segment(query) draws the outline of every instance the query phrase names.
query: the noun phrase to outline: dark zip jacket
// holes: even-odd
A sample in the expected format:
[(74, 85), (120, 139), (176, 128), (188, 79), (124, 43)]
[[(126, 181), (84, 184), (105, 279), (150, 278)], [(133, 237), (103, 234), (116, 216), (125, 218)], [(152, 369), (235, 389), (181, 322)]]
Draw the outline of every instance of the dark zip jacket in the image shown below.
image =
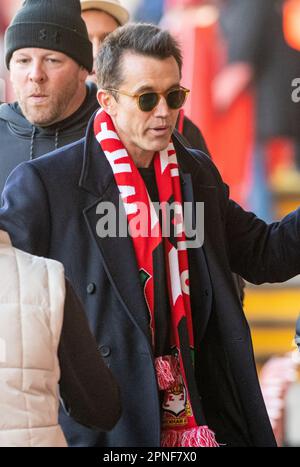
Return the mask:
[(34, 159), (49, 152), (80, 139), (84, 136), (88, 122), (92, 114), (99, 106), (96, 97), (96, 93), (97, 89), (95, 83), (87, 82), (87, 94), (83, 103), (76, 112), (66, 119), (48, 127), (41, 127), (31, 124), (24, 116), (17, 102), (10, 104), (1, 104), (0, 109), (0, 192), (2, 192), (6, 179), (13, 169), (22, 162)]

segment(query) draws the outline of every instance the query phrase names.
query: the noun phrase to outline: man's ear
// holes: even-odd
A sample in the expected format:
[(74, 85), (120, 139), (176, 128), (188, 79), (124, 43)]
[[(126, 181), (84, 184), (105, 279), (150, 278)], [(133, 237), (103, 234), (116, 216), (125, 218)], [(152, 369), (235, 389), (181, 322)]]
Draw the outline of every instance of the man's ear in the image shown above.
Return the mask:
[(80, 66), (80, 70), (79, 79), (81, 83), (85, 83), (86, 80), (89, 74), (88, 70), (86, 69), (82, 66)]
[(99, 104), (106, 112), (108, 114), (111, 116), (114, 116), (116, 107), (116, 101), (112, 94), (103, 89), (99, 89), (97, 93), (97, 99)]

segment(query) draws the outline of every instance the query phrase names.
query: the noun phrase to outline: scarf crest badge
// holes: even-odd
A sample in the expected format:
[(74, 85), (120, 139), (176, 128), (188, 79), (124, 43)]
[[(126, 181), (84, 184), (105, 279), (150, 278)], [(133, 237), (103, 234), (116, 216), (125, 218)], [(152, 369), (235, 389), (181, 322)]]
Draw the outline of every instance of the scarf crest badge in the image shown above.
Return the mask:
[(193, 396), (196, 384), (190, 384), (190, 380), (194, 378), (194, 372), (189, 370), (187, 379), (187, 368), (193, 369), (194, 340), (189, 290), (189, 273), (179, 171), (176, 152), (172, 142), (170, 142), (168, 148), (155, 154), (153, 162), (163, 220), (167, 216), (166, 209), (173, 200), (175, 213), (173, 221), (173, 235), (163, 235), (161, 223), (147, 191), (145, 184), (138, 170), (119, 137), (115, 129), (112, 118), (101, 108), (94, 118), (94, 133), (111, 167), (127, 217), (128, 227), (132, 239), (139, 271), (143, 281), (145, 298), (149, 312), (153, 346), (155, 331), (153, 259), (152, 251), (162, 242), (164, 247), (167, 282), (170, 301), (171, 319), (170, 348), (173, 349), (171, 354), (158, 357), (154, 361), (159, 391), (163, 391), (161, 440), (161, 447), (219, 447), (214, 434), (206, 425), (202, 408), (193, 406), (193, 401), (201, 405), (201, 398)]

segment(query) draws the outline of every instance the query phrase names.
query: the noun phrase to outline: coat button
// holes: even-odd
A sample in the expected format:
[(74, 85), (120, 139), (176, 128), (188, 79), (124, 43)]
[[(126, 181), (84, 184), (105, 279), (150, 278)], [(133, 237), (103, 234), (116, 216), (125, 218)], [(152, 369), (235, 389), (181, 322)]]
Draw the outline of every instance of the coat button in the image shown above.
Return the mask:
[(104, 345), (104, 346), (99, 347), (99, 351), (102, 357), (108, 357), (111, 353), (111, 348), (108, 346)]
[(204, 292), (206, 297), (210, 296), (209, 295), (209, 293), (208, 289), (204, 289), (206, 290)]
[(96, 285), (93, 283), (89, 283), (91, 284), (88, 284), (87, 288), (87, 292), (88, 294), (92, 294), (95, 293), (96, 289)]

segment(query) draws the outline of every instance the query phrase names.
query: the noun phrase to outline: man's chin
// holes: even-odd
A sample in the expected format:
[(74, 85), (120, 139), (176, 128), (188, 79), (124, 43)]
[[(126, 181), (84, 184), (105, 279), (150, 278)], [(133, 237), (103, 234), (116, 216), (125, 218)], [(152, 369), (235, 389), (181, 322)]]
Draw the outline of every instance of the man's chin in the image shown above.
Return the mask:
[(29, 122), (33, 125), (41, 127), (47, 127), (53, 124), (56, 121), (53, 119), (49, 119), (49, 113), (46, 117), (46, 115), (41, 115), (33, 113), (24, 113), (24, 115)]
[(154, 147), (153, 151), (158, 152), (166, 150), (168, 148), (170, 141), (170, 137), (167, 141), (162, 144), (156, 145), (155, 144), (155, 149)]
[(171, 138), (171, 134), (167, 137), (161, 138), (152, 143), (152, 147), (151, 149), (156, 152), (162, 151), (167, 149), (169, 145)]
[(49, 104), (45, 105), (28, 105), (24, 105), (24, 103), (19, 103), (23, 114), (26, 119), (33, 125), (42, 127), (46, 127), (51, 125), (55, 120), (53, 109), (49, 113)]

